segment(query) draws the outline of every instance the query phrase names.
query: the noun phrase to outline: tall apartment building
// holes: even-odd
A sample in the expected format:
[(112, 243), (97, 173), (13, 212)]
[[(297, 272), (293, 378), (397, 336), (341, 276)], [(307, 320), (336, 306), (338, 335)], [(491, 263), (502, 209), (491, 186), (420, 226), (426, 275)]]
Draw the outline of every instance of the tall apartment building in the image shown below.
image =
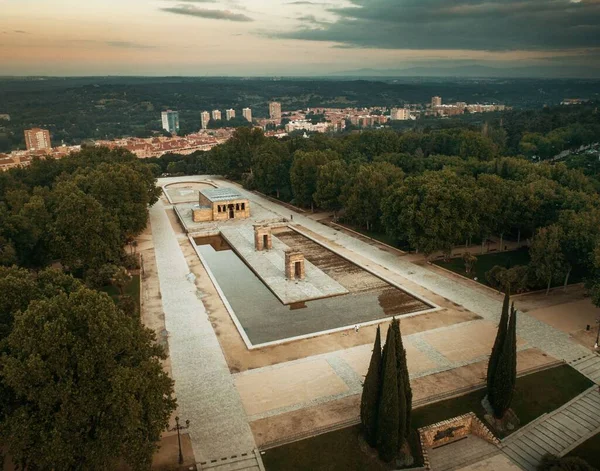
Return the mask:
[(206, 111), (203, 111), (201, 114), (201, 128), (203, 129), (207, 129), (209, 121), (210, 121), (210, 113)]
[(270, 119), (275, 120), (281, 120), (281, 103), (279, 102), (269, 102), (269, 113)]
[(243, 117), (249, 122), (251, 123), (252, 121), (252, 113), (250, 108), (244, 108), (242, 112)]
[(235, 118), (235, 110), (233, 109), (227, 109), (226, 112), (226, 119), (229, 120), (233, 118)]
[(177, 111), (168, 110), (162, 112), (161, 117), (162, 115), (162, 125), (163, 129), (170, 133), (175, 134), (179, 132), (179, 115)]
[(410, 119), (410, 112), (408, 109), (404, 108), (392, 108), (391, 111), (390, 119), (393, 120), (406, 120)]
[(25, 140), (27, 150), (47, 150), (51, 149), (51, 141), (49, 131), (44, 129), (36, 128), (32, 128), (34, 129), (24, 130)]
[(217, 110), (213, 110), (212, 113), (212, 119), (215, 120), (221, 120), (221, 111)]
[(443, 105), (442, 104), (442, 98), (438, 96), (434, 96), (431, 100), (431, 106), (432, 108)]

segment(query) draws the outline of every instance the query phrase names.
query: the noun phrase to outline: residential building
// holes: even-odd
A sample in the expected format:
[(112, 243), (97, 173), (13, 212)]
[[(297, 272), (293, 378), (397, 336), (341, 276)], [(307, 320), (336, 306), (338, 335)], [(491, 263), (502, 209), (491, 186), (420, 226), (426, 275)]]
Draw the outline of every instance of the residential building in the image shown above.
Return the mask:
[(269, 102), (269, 115), (270, 119), (280, 121), (281, 119), (281, 103), (279, 102)]
[(203, 111), (201, 114), (201, 128), (203, 129), (207, 129), (209, 121), (210, 121), (210, 113), (206, 111)]
[(392, 108), (391, 110), (390, 119), (393, 120), (406, 120), (410, 119), (410, 112), (408, 109), (404, 108)]
[(216, 121), (217, 120), (221, 120), (221, 111), (217, 110), (213, 110), (212, 113), (212, 119)]
[(226, 112), (226, 119), (229, 120), (233, 118), (235, 118), (235, 110), (233, 109), (227, 109)]
[(163, 129), (172, 134), (178, 133), (179, 129), (179, 115), (177, 111), (168, 110), (162, 112), (162, 125)]
[(26, 130), (24, 131), (27, 150), (50, 150), (52, 146), (51, 145), (50, 135), (48, 130), (37, 128)]
[(252, 113), (250, 108), (244, 108), (242, 112), (243, 116), (247, 121), (251, 123), (252, 121)]
[(442, 105), (442, 98), (438, 96), (434, 96), (431, 100), (431, 107), (434, 108)]

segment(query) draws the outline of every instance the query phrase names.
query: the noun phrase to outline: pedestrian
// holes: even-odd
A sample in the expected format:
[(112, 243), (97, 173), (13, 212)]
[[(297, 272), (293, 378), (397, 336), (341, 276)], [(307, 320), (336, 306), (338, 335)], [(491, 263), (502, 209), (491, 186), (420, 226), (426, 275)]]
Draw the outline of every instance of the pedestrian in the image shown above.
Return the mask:
[(293, 221), (293, 214), (290, 215), (290, 220)]
[(354, 327), (355, 333), (357, 333), (359, 328), (358, 329), (358, 325), (355, 325)]

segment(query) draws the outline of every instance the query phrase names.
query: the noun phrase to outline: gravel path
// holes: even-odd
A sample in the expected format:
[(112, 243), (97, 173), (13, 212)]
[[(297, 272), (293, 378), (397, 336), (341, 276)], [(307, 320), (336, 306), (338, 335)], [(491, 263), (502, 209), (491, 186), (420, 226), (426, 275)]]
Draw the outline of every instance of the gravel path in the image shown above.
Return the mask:
[(189, 431), (196, 460), (197, 462), (239, 455), (244, 452), (251, 452), (256, 446), (242, 404), (215, 333), (207, 317), (205, 309), (198, 297), (194, 283), (186, 278), (189, 273), (189, 269), (167, 215), (163, 204), (160, 200), (150, 210), (150, 214), (166, 328), (169, 335), (168, 339), (175, 390), (182, 420), (190, 419)]

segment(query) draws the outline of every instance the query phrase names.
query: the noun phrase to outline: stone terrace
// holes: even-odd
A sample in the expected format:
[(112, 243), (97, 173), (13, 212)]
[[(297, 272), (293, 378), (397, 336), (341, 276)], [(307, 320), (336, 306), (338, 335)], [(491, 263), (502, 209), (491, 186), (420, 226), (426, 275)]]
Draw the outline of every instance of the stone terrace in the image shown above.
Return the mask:
[(314, 265), (308, 261), (305, 261), (305, 280), (287, 280), (285, 273), (285, 250), (290, 248), (276, 237), (272, 237), (272, 249), (261, 251), (256, 251), (254, 245), (254, 231), (252, 226), (244, 226), (226, 227), (221, 228), (221, 234), (234, 249), (273, 292), (284, 305), (345, 294), (349, 291)]

